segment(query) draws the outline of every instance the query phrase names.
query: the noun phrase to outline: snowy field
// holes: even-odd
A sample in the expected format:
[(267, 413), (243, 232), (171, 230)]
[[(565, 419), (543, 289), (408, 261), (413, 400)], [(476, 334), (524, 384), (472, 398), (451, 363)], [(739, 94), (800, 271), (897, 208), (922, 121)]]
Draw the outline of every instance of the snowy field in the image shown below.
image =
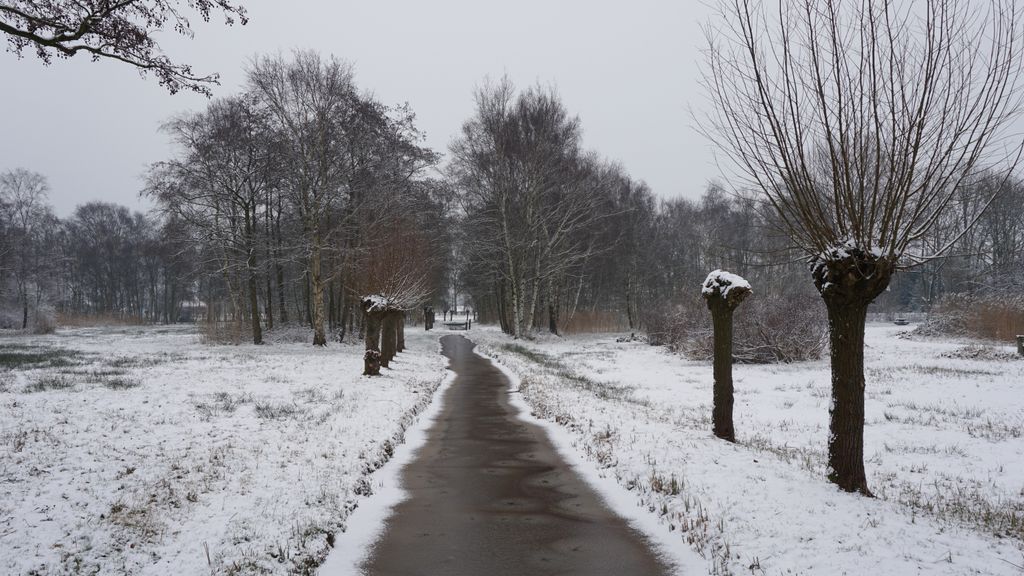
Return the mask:
[(0, 337), (0, 574), (271, 574), (306, 573), (321, 562), (350, 513), (375, 488), (369, 474), (388, 460), (416, 414), (426, 406), (443, 377), (446, 361), (438, 352), (437, 334), (409, 330), (407, 348), (379, 378), (362, 378), (361, 346), (332, 344), (321, 350), (304, 343), (228, 346), (203, 345), (192, 328), (69, 329), (46, 337)]
[(830, 379), (827, 361), (786, 365), (735, 367), (737, 445), (717, 440), (711, 434), (712, 368), (637, 342), (617, 342), (610, 336), (579, 336), (515, 342), (493, 330), (473, 330), (480, 349), (519, 376), (522, 395), (536, 416), (560, 424), (563, 440), (596, 465), (600, 475), (617, 480), (619, 489), (660, 522), (659, 540), (672, 533), (681, 547), (687, 543), (703, 557), (709, 574), (1021, 575), (1024, 571), (1024, 362), (1015, 358), (1010, 348), (961, 341), (911, 340), (898, 337), (911, 328), (877, 324), (868, 326), (866, 356), (867, 390), (866, 465), (875, 500), (843, 493), (825, 481)]

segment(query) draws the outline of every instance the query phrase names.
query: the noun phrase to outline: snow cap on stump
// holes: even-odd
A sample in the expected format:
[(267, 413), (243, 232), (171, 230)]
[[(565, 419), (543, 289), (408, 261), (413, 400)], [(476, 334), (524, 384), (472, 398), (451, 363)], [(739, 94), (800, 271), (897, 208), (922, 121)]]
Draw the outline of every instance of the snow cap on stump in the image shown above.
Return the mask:
[(702, 296), (707, 300), (714, 298), (720, 298), (732, 307), (736, 306), (752, 293), (752, 288), (748, 281), (738, 275), (718, 269), (710, 273), (702, 285)]

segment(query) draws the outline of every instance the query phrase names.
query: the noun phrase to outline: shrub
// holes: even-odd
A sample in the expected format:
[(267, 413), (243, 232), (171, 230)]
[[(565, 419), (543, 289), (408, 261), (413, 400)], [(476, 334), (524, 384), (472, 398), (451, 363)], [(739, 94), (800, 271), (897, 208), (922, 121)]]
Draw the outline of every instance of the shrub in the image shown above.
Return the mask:
[(1024, 334), (1024, 294), (1008, 289), (991, 291), (975, 294), (952, 294), (944, 296), (927, 320), (914, 331), (914, 335), (929, 336), (971, 336), (980, 338), (1004, 341), (1011, 341), (1019, 334)]
[(30, 319), (29, 328), (33, 334), (49, 334), (55, 332), (57, 326), (56, 313), (55, 309), (50, 304), (40, 304), (32, 311), (32, 315)]
[(232, 344), (237, 345), (243, 341), (243, 337), (244, 325), (239, 321), (206, 321), (199, 324), (201, 337), (201, 341), (206, 344)]
[[(827, 347), (827, 318), (820, 299), (811, 294), (798, 296), (760, 296), (756, 294), (746, 305), (737, 310), (734, 323), (734, 361), (741, 363), (783, 363), (819, 359)], [(691, 303), (676, 306), (663, 314), (650, 313), (647, 319), (649, 342), (653, 345), (666, 345), (694, 360), (709, 361), (713, 358), (713, 346), (711, 316), (703, 302), (696, 299)]]

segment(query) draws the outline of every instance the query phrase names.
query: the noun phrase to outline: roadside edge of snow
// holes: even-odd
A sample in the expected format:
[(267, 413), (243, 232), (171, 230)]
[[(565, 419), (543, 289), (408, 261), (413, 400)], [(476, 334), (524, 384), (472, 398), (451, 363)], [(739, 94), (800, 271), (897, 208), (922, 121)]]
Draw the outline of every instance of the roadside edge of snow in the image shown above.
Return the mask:
[[(445, 394), (456, 377), (456, 373), (446, 366), (444, 378), (433, 393), (430, 403), (419, 414), (405, 432), (405, 442), (397, 446), (391, 459), (368, 477), (374, 487), (374, 492), (365, 498), (346, 520), (346, 530), (335, 535), (335, 545), (316, 573), (321, 576), (363, 576), (361, 566), (372, 550), (373, 545), (382, 534), (387, 520), (393, 513), (395, 507), (407, 499), (408, 493), (401, 485), (400, 473), (426, 443), (428, 431), (443, 409)], [(438, 354), (442, 350), (439, 343)]]
[(680, 541), (677, 534), (671, 533), (652, 515), (644, 511), (638, 504), (634, 495), (613, 478), (602, 474), (593, 462), (586, 459), (574, 448), (572, 435), (558, 423), (536, 417), (520, 392), (521, 381), (518, 375), (502, 363), (499, 358), (480, 352), (478, 345), (473, 352), (488, 360), (509, 379), (509, 402), (518, 412), (519, 418), (544, 430), (556, 450), (569, 465), (599, 496), (612, 511), (627, 521), (629, 525), (643, 536), (659, 558), (666, 562), (673, 571), (679, 574), (698, 574), (707, 571), (705, 559)]

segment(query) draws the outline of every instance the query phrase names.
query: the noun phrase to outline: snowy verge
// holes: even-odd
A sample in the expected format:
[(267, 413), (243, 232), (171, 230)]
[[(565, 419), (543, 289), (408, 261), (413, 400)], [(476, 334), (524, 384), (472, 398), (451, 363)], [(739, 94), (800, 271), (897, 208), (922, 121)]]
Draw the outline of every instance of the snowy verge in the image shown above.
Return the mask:
[(446, 360), (438, 354), (437, 334), (407, 331), (407, 348), (380, 377), (362, 377), (362, 346), (333, 344), (319, 349), (305, 343), (265, 345), (211, 346), (201, 344), (194, 329), (186, 327), (66, 329), (53, 336), (0, 338), (0, 574), (126, 573), (137, 574), (308, 574), (324, 560), (352, 512), (373, 492), (372, 473), (390, 459), (443, 380)]
[(510, 404), (518, 411), (517, 416), (524, 421), (537, 426), (544, 430), (559, 454), (587, 484), (595, 490), (611, 510), (624, 519), (636, 530), (645, 536), (657, 555), (678, 574), (696, 574), (703, 570), (703, 560), (691, 550), (678, 545), (678, 541), (661, 527), (655, 516), (644, 512), (636, 496), (602, 471), (594, 462), (585, 458), (576, 448), (577, 443), (571, 434), (563, 427), (554, 422), (536, 417), (522, 394), (522, 382), (518, 374), (506, 366), (497, 357), (474, 351), (488, 360), (509, 379)]
[(646, 515), (671, 542), (702, 555), (705, 572), (716, 574), (861, 574), (1021, 575), (1024, 555), (1020, 520), (1024, 511), (1024, 398), (1018, 388), (1024, 377), (1024, 362), (991, 363), (948, 358), (966, 342), (915, 343), (900, 339), (892, 326), (869, 326), (866, 356), (868, 383), (866, 452), (869, 480), (878, 500), (842, 493), (824, 480), (829, 376), (827, 361), (780, 365), (735, 367), (737, 445), (721, 441), (710, 435), (711, 366), (669, 355), (663, 349), (632, 342), (615, 342), (614, 334), (543, 339), (539, 342), (514, 341), (494, 330), (476, 330), (473, 337), (482, 350), (521, 378), (520, 391), (532, 414), (559, 429), (576, 453), (632, 494), (639, 514)]
[(365, 572), (360, 568), (372, 550), (372, 546), (381, 535), (387, 520), (393, 514), (394, 508), (408, 498), (408, 492), (401, 486), (401, 471), (415, 456), (428, 439), (428, 432), (443, 408), (444, 394), (456, 377), (454, 372), (450, 371), (434, 394), (434, 401), (419, 416), (415, 424), (405, 431), (405, 443), (398, 447), (390, 461), (370, 476), (374, 489), (373, 494), (362, 502), (349, 518), (346, 531), (337, 535), (334, 548), (317, 572), (321, 576), (360, 576)]

